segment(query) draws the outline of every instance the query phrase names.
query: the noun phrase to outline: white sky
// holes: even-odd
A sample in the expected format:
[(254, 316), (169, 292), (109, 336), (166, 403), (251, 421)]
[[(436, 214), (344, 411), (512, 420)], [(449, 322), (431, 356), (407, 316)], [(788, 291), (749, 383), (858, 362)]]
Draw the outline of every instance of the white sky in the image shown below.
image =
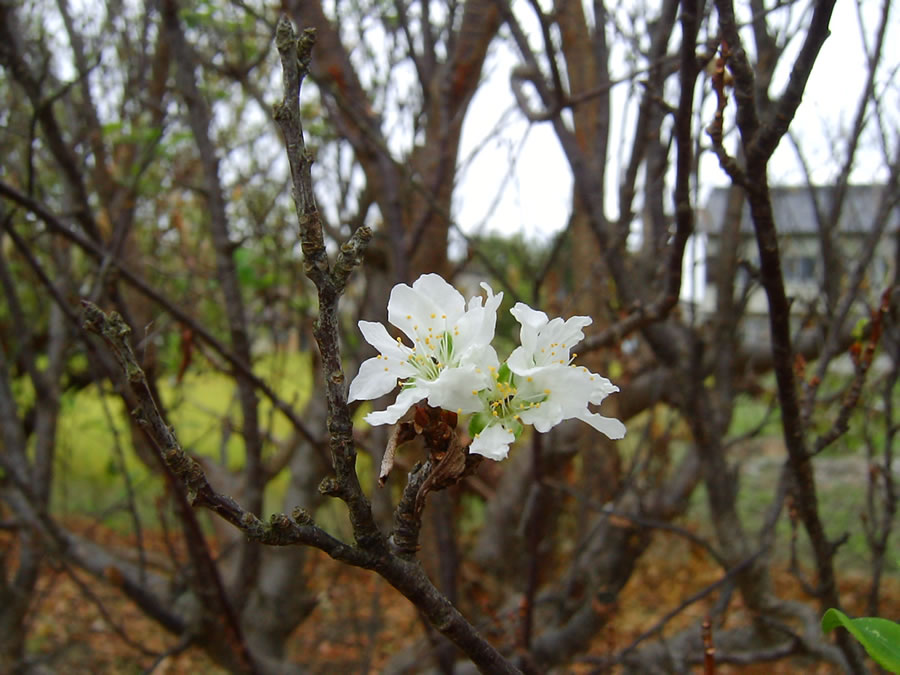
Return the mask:
[[(484, 139), (490, 136), (497, 122), (513, 103), (508, 77), (519, 58), (510, 46), (499, 43), (488, 63), (485, 86), (479, 89), (465, 121), (460, 158), (483, 145), (475, 160), (464, 170), (456, 193), (455, 216), (465, 233), (484, 229), (505, 233), (522, 231), (529, 237), (546, 239), (565, 225), (570, 208), (572, 178), (569, 168), (549, 123), (529, 125), (520, 114), (514, 114), (499, 136), (484, 144)], [(855, 3), (850, 0), (839, 0), (833, 13), (830, 36), (820, 54), (792, 129), (800, 140), (814, 170), (814, 181), (828, 181), (835, 173), (833, 161), (842, 131), (850, 126), (866, 72)], [(770, 178), (776, 183), (799, 184), (805, 180), (790, 142), (783, 140), (771, 162)], [(864, 152), (852, 178), (859, 183), (884, 177), (881, 151), (876, 147)], [(884, 72), (900, 62), (900, 25), (894, 16), (889, 27)], [(710, 154), (701, 166), (702, 182), (706, 187), (725, 184), (727, 180)], [(612, 139), (609, 193), (611, 207), (615, 209), (615, 181), (618, 176), (616, 151), (621, 140)], [(880, 11), (880, 1), (861, 0), (864, 18), (872, 33)], [(624, 92), (621, 86), (613, 90), (612, 116), (614, 128), (620, 128)], [(883, 101), (887, 110), (900, 110), (895, 82)], [(513, 176), (495, 209), (493, 203), (514, 159)], [(778, 94), (788, 74), (784, 68), (777, 74), (773, 94)], [(701, 192), (699, 207), (707, 196)]]
[[(570, 209), (572, 179), (569, 168), (549, 123), (529, 125), (515, 108), (508, 77), (520, 58), (510, 40), (496, 40), (486, 65), (485, 81), (476, 94), (465, 121), (460, 156), (463, 165), (454, 199), (454, 217), (464, 232), (471, 233), (484, 230), (503, 233), (524, 232), (527, 237), (545, 240), (565, 226)], [(833, 158), (839, 151), (842, 131), (849, 127), (866, 71), (855, 0), (838, 0), (831, 23), (832, 34), (825, 44), (814, 69), (803, 101), (792, 128), (807, 152), (816, 181), (827, 182), (835, 173)], [(800, 184), (805, 180), (790, 143), (784, 139), (771, 162), (770, 178), (776, 183)], [(872, 134), (867, 151), (863, 153), (852, 177), (858, 182), (884, 178), (884, 163)], [(894, 77), (892, 69), (900, 64), (900, 21), (895, 12), (889, 31), (881, 82)], [(616, 209), (617, 183), (622, 142), (620, 134), (610, 140), (610, 164), (607, 169), (610, 209)], [(624, 84), (612, 90), (612, 123), (616, 132), (629, 123)], [(701, 184), (706, 188), (727, 183), (713, 156), (707, 154), (701, 166)], [(873, 33), (880, 11), (881, 0), (859, 0), (869, 33)], [(885, 109), (891, 111), (895, 128), (900, 102), (896, 81), (883, 86)], [(401, 118), (389, 132), (389, 144), (399, 150), (413, 141)], [(536, 24), (526, 3), (514, 4), (529, 31), (536, 31)], [(776, 76), (775, 94), (788, 76), (784, 68)], [(394, 74), (394, 82), (414, 79), (411, 72)], [(364, 28), (369, 40), (378, 24)], [(613, 76), (625, 74), (625, 65), (613, 70)], [(701, 192), (698, 206), (702, 207), (707, 194)], [(396, 111), (396, 100), (386, 107)], [(627, 11), (626, 3), (616, 11)], [(677, 44), (677, 31), (672, 43)]]

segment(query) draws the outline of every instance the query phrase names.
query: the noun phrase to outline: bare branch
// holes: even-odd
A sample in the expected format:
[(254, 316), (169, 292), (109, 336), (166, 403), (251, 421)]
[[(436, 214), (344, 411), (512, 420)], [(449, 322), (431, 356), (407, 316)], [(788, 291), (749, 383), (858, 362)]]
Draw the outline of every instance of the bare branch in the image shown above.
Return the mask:
[(802, 98), (810, 73), (822, 46), (830, 33), (829, 24), (836, 0), (823, 0), (814, 4), (813, 16), (802, 47), (793, 65), (787, 87), (773, 107), (769, 116), (758, 133), (754, 132), (754, 139), (746, 148), (748, 157), (755, 155), (768, 158), (772, 154), (791, 123)]
[[(195, 336), (203, 340), (228, 362), (231, 367), (253, 381), (255, 385), (290, 422), (294, 428), (315, 447), (321, 447), (324, 442), (313, 433), (288, 403), (279, 396), (269, 384), (254, 374), (249, 364), (237, 356), (205, 327), (199, 323), (190, 311), (181, 308), (154, 288), (128, 265), (117, 259), (109, 259), (123, 280), (164, 309), (184, 325), (189, 327)], [(98, 243), (74, 231), (42, 204), (26, 196), (7, 183), (0, 181), (0, 194), (23, 207), (36, 216), (55, 233), (72, 242), (97, 261), (107, 260), (104, 250)], [(54, 300), (74, 319), (75, 314), (57, 293)], [(14, 238), (18, 236), (10, 223), (3, 221), (0, 226)], [(43, 285), (49, 289), (52, 285), (47, 278)]]

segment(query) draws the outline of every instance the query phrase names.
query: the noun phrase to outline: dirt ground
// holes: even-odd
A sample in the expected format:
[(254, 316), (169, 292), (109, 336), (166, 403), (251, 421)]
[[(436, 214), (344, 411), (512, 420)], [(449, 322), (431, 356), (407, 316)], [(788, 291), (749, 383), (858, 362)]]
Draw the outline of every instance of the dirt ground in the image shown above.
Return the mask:
[[(29, 653), (41, 655), (47, 673), (109, 675), (151, 672), (155, 675), (172, 675), (222, 672), (197, 648), (159, 658), (179, 642), (139, 612), (115, 587), (81, 573), (48, 566), (41, 578), (39, 597), (30, 619)], [(409, 603), (374, 574), (338, 565), (323, 555), (312, 555), (307, 573), (318, 594), (318, 606), (309, 620), (299, 627), (290, 642), (290, 653), (311, 672), (325, 675), (344, 673), (378, 673), (394, 654), (415, 646), (421, 656), (419, 663), (428, 663), (429, 648), (417, 615)], [(686, 545), (661, 540), (653, 546), (622, 594), (611, 622), (582, 660), (563, 672), (584, 673), (593, 670), (592, 660), (623, 648), (659, 619), (665, 609), (677, 606), (687, 597), (720, 578), (721, 572), (709, 564), (705, 556)], [(865, 573), (842, 574), (841, 592), (846, 611), (854, 616), (863, 611), (869, 581)], [(793, 661), (750, 667), (718, 666), (716, 673), (831, 673), (827, 666), (816, 670)], [(673, 634), (679, 627), (704, 615), (716, 593), (708, 600), (691, 605), (664, 627), (664, 634)], [(773, 569), (777, 586), (789, 597), (803, 599), (795, 580), (783, 565)], [(900, 580), (887, 578), (883, 591), (883, 607), (900, 607)], [(729, 606), (729, 621), (740, 621), (743, 609), (738, 598)], [(94, 538), (114, 540), (117, 534), (92, 527)], [(462, 584), (478, 571), (464, 569)], [(509, 625), (492, 627), (509, 635)]]

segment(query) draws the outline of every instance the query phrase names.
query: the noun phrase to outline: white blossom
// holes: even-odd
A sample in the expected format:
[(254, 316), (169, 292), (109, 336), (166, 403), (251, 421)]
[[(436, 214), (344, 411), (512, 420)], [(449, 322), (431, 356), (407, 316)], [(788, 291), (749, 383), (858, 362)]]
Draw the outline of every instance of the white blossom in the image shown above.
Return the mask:
[(502, 299), (502, 293), (495, 295), (488, 284), (481, 283), (487, 298), (475, 296), (466, 304), (462, 295), (437, 274), (425, 274), (411, 285), (399, 284), (392, 289), (388, 305), (388, 321), (405, 335), (411, 344), (407, 344), (400, 338), (392, 338), (383, 324), (361, 320), (358, 325), (364, 337), (380, 354), (364, 362), (350, 386), (349, 400), (370, 400), (388, 393), (399, 384), (402, 388), (395, 402), (385, 410), (369, 413), (365, 418), (372, 425), (396, 423), (413, 404), (426, 399), (430, 405), (462, 413), (472, 413), (483, 408), (479, 390), (490, 385), (489, 368), (497, 363), (496, 353), (490, 344), (494, 336), (497, 309)]
[(502, 367), (491, 370), (492, 385), (481, 394), (486, 407), (473, 418), (472, 430), (477, 432), (469, 451), (495, 459), (505, 459), (511, 444), (527, 424), (533, 425), (538, 432), (546, 432), (566, 419), (580, 419), (612, 439), (624, 438), (626, 430), (621, 421), (591, 411), (588, 404), (598, 404), (609, 394), (619, 390), (609, 380), (571, 362), (575, 356), (570, 349), (585, 337), (581, 329), (593, 321), (588, 317), (576, 316), (564, 321), (560, 317), (549, 321), (546, 314), (519, 303), (511, 311), (521, 325), (520, 336), (521, 345), (515, 349)]
[(393, 287), (388, 305), (388, 321), (408, 339), (392, 338), (383, 324), (365, 321), (358, 323), (363, 336), (380, 354), (364, 362), (350, 386), (349, 401), (375, 399), (401, 386), (396, 401), (385, 410), (368, 413), (365, 420), (374, 425), (395, 423), (415, 404), (426, 399), (431, 406), (473, 416), (468, 427), (473, 437), (468, 451), (499, 461), (507, 456), (509, 447), (529, 424), (542, 434), (567, 419), (579, 419), (613, 439), (623, 438), (627, 429), (621, 421), (600, 415), (590, 409), (619, 389), (606, 378), (574, 364), (573, 347), (584, 338), (582, 329), (593, 322), (588, 316), (549, 319), (546, 314), (519, 302), (510, 310), (520, 324), (520, 346), (513, 350), (506, 362), (500, 365), (492, 344), (496, 323), (496, 312), (503, 297), (482, 282), (486, 297), (475, 296), (467, 304), (461, 294), (436, 274), (422, 275), (411, 287), (403, 283)]

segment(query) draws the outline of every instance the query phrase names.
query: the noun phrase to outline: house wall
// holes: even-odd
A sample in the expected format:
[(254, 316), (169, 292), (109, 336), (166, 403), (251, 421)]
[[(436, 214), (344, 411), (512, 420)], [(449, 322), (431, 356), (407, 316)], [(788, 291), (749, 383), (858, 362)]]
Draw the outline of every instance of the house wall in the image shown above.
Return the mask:
[[(794, 217), (786, 228), (791, 231), (778, 238), (787, 295), (794, 299), (793, 310), (797, 329), (812, 315), (823, 310), (822, 281), (825, 275), (834, 271), (824, 269), (819, 239), (814, 223)], [(900, 215), (895, 211), (872, 260), (865, 269), (864, 296), (869, 304), (876, 303), (881, 293), (893, 279), (900, 226)], [(720, 222), (716, 222), (714, 211), (722, 214), (723, 196), (720, 192), (698, 219), (706, 237), (705, 286), (693, 303), (701, 317), (711, 318), (716, 312), (716, 289), (714, 281), (714, 264), (718, 254)], [(768, 302), (758, 279), (751, 280), (746, 272), (739, 272), (737, 287), (738, 294), (750, 283), (746, 315), (741, 325), (741, 340), (749, 342), (768, 340)], [(872, 224), (866, 225), (855, 219), (851, 224), (842, 220), (838, 246), (842, 252), (844, 284), (859, 258)], [(758, 271), (758, 256), (748, 214), (744, 213), (740, 257)], [(791, 189), (784, 197), (801, 203), (802, 195)], [(859, 302), (854, 314), (861, 316), (868, 310)], [(871, 198), (870, 186), (857, 196)], [(777, 189), (773, 194), (773, 206), (779, 197)], [(785, 212), (787, 207), (781, 203), (781, 211)], [(853, 207), (853, 199), (847, 201)]]

